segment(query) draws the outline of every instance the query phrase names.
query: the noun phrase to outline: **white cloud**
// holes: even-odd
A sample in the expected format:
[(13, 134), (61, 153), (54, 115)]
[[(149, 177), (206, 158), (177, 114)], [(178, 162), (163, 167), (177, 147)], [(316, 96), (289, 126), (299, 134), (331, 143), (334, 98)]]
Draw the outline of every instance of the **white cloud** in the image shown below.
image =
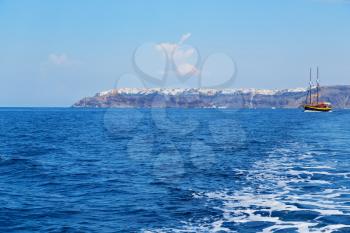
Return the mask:
[(197, 55), (194, 53), (196, 53), (195, 49), (191, 48), (178, 48), (174, 53), (173, 55), (174, 59), (181, 59), (190, 58), (195, 55)]
[(199, 73), (199, 71), (196, 66), (193, 65), (188, 63), (183, 63), (181, 64), (180, 64), (176, 66), (177, 70), (177, 71), (181, 76), (192, 75), (198, 75)]
[(197, 62), (198, 56), (197, 52), (194, 48), (189, 46), (185, 46), (184, 43), (191, 37), (191, 33), (187, 33), (182, 35), (178, 43), (173, 43), (167, 42), (156, 44), (156, 50), (165, 52), (168, 58), (174, 65), (175, 70), (178, 74), (182, 76), (193, 75), (199, 75), (199, 70), (195, 64)]
[(191, 37), (191, 33), (187, 33), (183, 35), (182, 34), (181, 40), (180, 38), (179, 44), (183, 44), (185, 42)]
[(50, 54), (49, 54), (45, 61), (43, 61), (40, 65), (40, 72), (42, 76), (47, 76), (49, 71), (50, 72), (58, 69), (63, 70), (67, 68), (71, 68), (76, 67), (82, 64), (82, 62), (78, 60), (74, 59), (73, 59), (65, 53), (52, 53)]
[(175, 51), (173, 55), (173, 59), (178, 73), (182, 76), (193, 75), (197, 75), (199, 74), (199, 70), (195, 65), (198, 59), (198, 55), (196, 50), (194, 48), (190, 47), (180, 47), (175, 50)]
[(81, 64), (81, 62), (77, 60), (75, 60), (69, 57), (67, 54), (63, 53), (60, 54), (52, 53), (50, 54), (49, 54), (47, 63), (52, 65), (59, 66), (69, 66)]
[(170, 58), (173, 54), (175, 50), (176, 50), (180, 47), (191, 37), (191, 33), (187, 33), (183, 35), (182, 35), (179, 42), (175, 43), (168, 42), (160, 43), (157, 46), (156, 44), (156, 49), (159, 50), (164, 50)]
[(66, 63), (67, 63), (68, 59), (66, 54), (59, 54), (61, 55), (55, 54), (50, 54), (48, 58), (49, 62), (55, 65), (62, 65)]

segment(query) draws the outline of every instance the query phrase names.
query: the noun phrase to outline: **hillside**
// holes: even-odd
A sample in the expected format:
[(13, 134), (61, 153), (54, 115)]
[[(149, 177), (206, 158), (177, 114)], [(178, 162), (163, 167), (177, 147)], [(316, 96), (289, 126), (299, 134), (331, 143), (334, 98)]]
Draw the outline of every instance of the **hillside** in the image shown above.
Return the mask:
[[(161, 107), (182, 108), (269, 108), (273, 107), (280, 108), (298, 108), (305, 102), (307, 90), (301, 88), (297, 89), (275, 90), (249, 89), (225, 89), (221, 90), (215, 89), (169, 89), (153, 88), (149, 89), (123, 88), (121, 89), (115, 89), (98, 93), (92, 97), (87, 97), (74, 104), (73, 107), (114, 108), (148, 108), (152, 107), (157, 108)], [(321, 101), (331, 102), (335, 108), (350, 108), (350, 86), (330, 86), (321, 88)]]

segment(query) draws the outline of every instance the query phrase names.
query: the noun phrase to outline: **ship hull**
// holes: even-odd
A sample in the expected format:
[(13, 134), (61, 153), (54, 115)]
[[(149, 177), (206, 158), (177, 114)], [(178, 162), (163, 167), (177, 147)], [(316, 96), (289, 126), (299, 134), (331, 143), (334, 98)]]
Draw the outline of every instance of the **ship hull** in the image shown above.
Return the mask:
[(304, 105), (304, 110), (310, 112), (308, 111), (313, 112), (329, 112), (333, 109), (329, 107), (321, 107), (306, 105), (305, 107)]

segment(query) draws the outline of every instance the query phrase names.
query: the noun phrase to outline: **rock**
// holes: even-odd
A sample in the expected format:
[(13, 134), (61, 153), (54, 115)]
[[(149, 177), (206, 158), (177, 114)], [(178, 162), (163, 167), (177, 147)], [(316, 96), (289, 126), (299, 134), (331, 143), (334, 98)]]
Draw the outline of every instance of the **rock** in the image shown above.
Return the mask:
[[(164, 89), (158, 88), (143, 89), (133, 88), (123, 88), (121, 89), (115, 89), (98, 93), (93, 97), (88, 97), (81, 100), (74, 104), (73, 107), (113, 108), (152, 108), (166, 107), (173, 108), (297, 108), (301, 106), (305, 103), (307, 93), (306, 89), (269, 90), (253, 89), (211, 89), (193, 88), (189, 89), (169, 88)], [(330, 86), (321, 88), (321, 101), (331, 102), (335, 108), (350, 108), (350, 86)]]

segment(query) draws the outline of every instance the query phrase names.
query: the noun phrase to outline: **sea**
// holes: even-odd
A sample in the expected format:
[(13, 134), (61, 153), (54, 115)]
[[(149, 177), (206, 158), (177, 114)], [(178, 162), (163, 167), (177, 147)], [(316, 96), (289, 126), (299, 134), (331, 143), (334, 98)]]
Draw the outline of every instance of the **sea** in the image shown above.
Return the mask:
[(107, 109), (42, 108), (0, 108), (0, 232), (145, 232), (237, 232), (241, 233), (350, 232), (350, 110), (336, 110), (330, 113), (305, 113), (297, 109)]

